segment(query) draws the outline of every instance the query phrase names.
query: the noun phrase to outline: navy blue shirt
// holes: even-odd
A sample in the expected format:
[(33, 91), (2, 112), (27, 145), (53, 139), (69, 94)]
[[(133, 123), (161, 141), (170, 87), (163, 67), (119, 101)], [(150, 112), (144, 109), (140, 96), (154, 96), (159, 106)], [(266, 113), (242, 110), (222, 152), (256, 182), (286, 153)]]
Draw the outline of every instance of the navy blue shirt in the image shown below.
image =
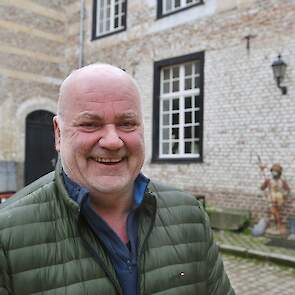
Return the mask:
[(137, 267), (137, 250), (138, 228), (138, 217), (136, 209), (143, 201), (145, 191), (148, 183), (148, 179), (143, 174), (139, 174), (135, 182), (134, 193), (134, 205), (127, 217), (127, 232), (129, 241), (127, 245), (123, 243), (123, 242), (107, 223), (104, 219), (100, 217), (92, 207), (89, 198), (88, 190), (69, 179), (65, 173), (63, 173), (64, 181), (67, 191), (72, 199), (79, 204), (81, 213), (91, 228), (108, 252), (111, 261), (114, 267), (119, 282), (124, 295), (137, 295), (138, 268)]

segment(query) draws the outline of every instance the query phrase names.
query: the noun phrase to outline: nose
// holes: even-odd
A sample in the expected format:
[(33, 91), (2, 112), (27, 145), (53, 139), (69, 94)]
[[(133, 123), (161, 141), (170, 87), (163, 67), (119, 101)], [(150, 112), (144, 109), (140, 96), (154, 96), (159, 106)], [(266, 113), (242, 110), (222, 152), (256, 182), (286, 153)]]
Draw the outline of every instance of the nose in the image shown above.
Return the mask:
[(104, 128), (103, 133), (98, 143), (99, 143), (100, 147), (110, 150), (117, 150), (123, 147), (124, 143), (120, 137), (117, 131), (115, 126), (110, 124), (111, 125), (105, 125)]

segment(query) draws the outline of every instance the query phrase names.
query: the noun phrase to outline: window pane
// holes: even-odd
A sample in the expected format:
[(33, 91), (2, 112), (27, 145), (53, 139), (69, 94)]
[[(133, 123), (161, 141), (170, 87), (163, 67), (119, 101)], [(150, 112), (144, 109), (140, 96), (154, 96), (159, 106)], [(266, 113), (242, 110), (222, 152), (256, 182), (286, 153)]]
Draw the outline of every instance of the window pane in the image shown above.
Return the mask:
[(194, 1), (192, 0), (186, 0), (186, 4), (192, 3)]
[(180, 7), (181, 1), (182, 0), (175, 0), (175, 8), (176, 8)]
[(162, 131), (162, 137), (164, 140), (167, 139), (165, 140), (169, 139), (169, 128), (163, 128)]
[(114, 28), (117, 28), (119, 26), (118, 22), (118, 18), (115, 18), (114, 23)]
[(195, 77), (194, 80), (194, 87), (195, 89), (200, 88), (200, 78), (199, 77)]
[(197, 141), (195, 141), (193, 142), (192, 153), (196, 154), (200, 154), (200, 149), (199, 142)]
[(115, 5), (115, 15), (118, 15), (119, 11), (119, 5)]
[(192, 123), (192, 113), (190, 112), (185, 112), (185, 123)]
[(173, 99), (173, 105), (172, 109), (175, 110), (179, 110), (179, 99), (177, 98), (178, 99)]
[(168, 82), (164, 82), (163, 85), (163, 93), (169, 93), (170, 91), (170, 83)]
[(191, 64), (186, 64), (185, 67), (185, 76), (189, 76), (192, 75), (192, 64), (190, 63)]
[(121, 26), (124, 27), (126, 22), (125, 20), (126, 16), (125, 15), (121, 15)]
[(169, 118), (169, 114), (164, 114), (163, 117), (163, 125), (166, 126), (170, 124), (170, 123), (169, 120), (170, 122)]
[(198, 115), (200, 115), (199, 111), (195, 111), (194, 114), (195, 118), (194, 119), (194, 123), (199, 123), (200, 121), (200, 116)]
[(126, 5), (125, 1), (121, 3), (121, 12), (124, 13), (125, 13), (125, 5)]
[(185, 142), (185, 153), (191, 153), (191, 142)]
[(164, 80), (166, 80), (170, 79), (170, 70), (168, 69), (164, 69), (163, 74), (164, 72)]
[(196, 74), (200, 73), (201, 69), (200, 68), (200, 63), (201, 62), (197, 61), (194, 63), (194, 67), (195, 71), (194, 69), (195, 74)]
[(194, 96), (194, 107), (199, 107), (199, 96)]
[(166, 10), (169, 11), (172, 9), (172, 0), (166, 0)]
[(106, 31), (110, 31), (110, 20), (108, 19), (106, 23)]
[(104, 9), (100, 9), (99, 18), (101, 22), (104, 17)]
[(192, 89), (192, 82), (191, 78), (187, 78), (189, 79), (185, 79), (185, 90)]
[(178, 125), (179, 123), (179, 114), (177, 113), (175, 114), (173, 114), (172, 117), (172, 125)]
[(194, 128), (193, 126), (194, 132), (194, 137), (195, 139), (199, 139), (200, 137), (200, 127), (199, 126), (195, 126)]
[(164, 100), (163, 103), (163, 111), (169, 111), (169, 105), (170, 101), (168, 100)]
[(173, 78), (178, 78), (179, 76), (179, 67), (173, 67)]
[(169, 154), (169, 143), (162, 143), (162, 153), (165, 154)]
[(103, 31), (103, 22), (100, 22), (99, 27), (99, 32), (102, 33)]
[(172, 138), (175, 139), (179, 139), (179, 128), (172, 128)]
[(192, 99), (189, 95), (189, 97), (185, 97), (185, 109), (192, 108)]
[(172, 144), (172, 154), (179, 154), (179, 144), (180, 143), (176, 142)]
[(173, 81), (173, 92), (175, 92), (179, 91), (179, 81)]
[(192, 138), (192, 127), (185, 127), (184, 130), (184, 138)]

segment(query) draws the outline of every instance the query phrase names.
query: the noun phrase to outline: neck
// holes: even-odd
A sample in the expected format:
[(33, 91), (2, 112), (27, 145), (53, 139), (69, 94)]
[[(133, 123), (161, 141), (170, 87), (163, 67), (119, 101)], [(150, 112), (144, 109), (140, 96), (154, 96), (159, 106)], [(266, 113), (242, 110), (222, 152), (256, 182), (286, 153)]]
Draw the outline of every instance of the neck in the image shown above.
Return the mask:
[(90, 193), (90, 200), (91, 204), (95, 210), (99, 213), (104, 212), (106, 213), (109, 212), (114, 215), (120, 214), (124, 214), (124, 212), (128, 212), (132, 206), (133, 202), (133, 195), (131, 194), (122, 194), (118, 195), (110, 194), (104, 194), (101, 198), (101, 196), (94, 195)]
[(127, 220), (128, 214), (131, 208), (133, 203), (133, 194), (127, 194), (113, 195), (104, 194), (103, 198), (98, 197), (96, 196), (90, 195), (90, 201), (93, 208), (108, 224), (124, 243), (128, 243), (127, 224)]
[(90, 190), (89, 194), (91, 203), (92, 205), (98, 213), (103, 212), (110, 212), (113, 214), (119, 214), (124, 212), (129, 211), (132, 206), (133, 202), (133, 185), (120, 191), (111, 192), (107, 192), (95, 191)]

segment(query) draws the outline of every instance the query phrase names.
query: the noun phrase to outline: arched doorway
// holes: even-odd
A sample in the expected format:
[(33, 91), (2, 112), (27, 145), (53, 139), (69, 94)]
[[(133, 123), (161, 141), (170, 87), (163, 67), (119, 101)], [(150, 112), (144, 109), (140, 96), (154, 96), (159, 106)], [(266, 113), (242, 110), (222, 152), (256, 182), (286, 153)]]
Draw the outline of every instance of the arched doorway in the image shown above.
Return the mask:
[(53, 120), (54, 114), (50, 112), (42, 110), (38, 110), (31, 113), (26, 117), (26, 131), (25, 154), (25, 185), (30, 183), (54, 169), (57, 159), (57, 152), (55, 151), (54, 140)]

